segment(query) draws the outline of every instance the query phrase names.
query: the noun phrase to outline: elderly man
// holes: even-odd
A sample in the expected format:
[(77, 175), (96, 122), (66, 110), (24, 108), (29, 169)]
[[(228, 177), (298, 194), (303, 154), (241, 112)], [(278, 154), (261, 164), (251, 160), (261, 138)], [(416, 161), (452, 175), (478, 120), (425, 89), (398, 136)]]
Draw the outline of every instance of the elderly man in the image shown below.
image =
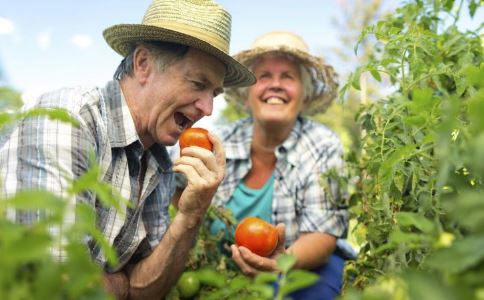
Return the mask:
[[(6, 181), (2, 188), (5, 196), (9, 196), (23, 189), (47, 189), (61, 196), (66, 196), (68, 183), (84, 174), (90, 167), (89, 154), (95, 152), (97, 162), (103, 169), (102, 180), (112, 185), (113, 189), (129, 200), (129, 207), (124, 207), (125, 213), (117, 213), (115, 209), (101, 206), (95, 194), (78, 195), (71, 204), (86, 202), (96, 209), (98, 227), (119, 255), (119, 265), (109, 266), (100, 248), (92, 239), (86, 242), (94, 260), (106, 269), (103, 279), (105, 288), (120, 298), (147, 299), (164, 297), (180, 275), (202, 219), (224, 174), (225, 155), (220, 141), (215, 135), (208, 135), (215, 148), (213, 152), (197, 147), (186, 147), (181, 158), (172, 164), (165, 147), (176, 143), (181, 132), (212, 112), (213, 98), (227, 86), (245, 86), (255, 82), (252, 73), (228, 55), (230, 35), (230, 15), (219, 5), (210, 0), (189, 1), (154, 0), (147, 10), (141, 24), (123, 24), (110, 27), (104, 31), (105, 40), (115, 51), (124, 57), (115, 74), (114, 79), (103, 88), (66, 88), (43, 95), (39, 100), (38, 107), (65, 109), (81, 126), (77, 127), (41, 116), (23, 120), (11, 130), (0, 150), (0, 176)], [(168, 208), (174, 189), (173, 172), (185, 174), (188, 183), (180, 197), (176, 217), (169, 223)], [(37, 212), (17, 212), (9, 217), (19, 223), (31, 224), (39, 220)], [(53, 249), (53, 254), (63, 260), (61, 249)]]

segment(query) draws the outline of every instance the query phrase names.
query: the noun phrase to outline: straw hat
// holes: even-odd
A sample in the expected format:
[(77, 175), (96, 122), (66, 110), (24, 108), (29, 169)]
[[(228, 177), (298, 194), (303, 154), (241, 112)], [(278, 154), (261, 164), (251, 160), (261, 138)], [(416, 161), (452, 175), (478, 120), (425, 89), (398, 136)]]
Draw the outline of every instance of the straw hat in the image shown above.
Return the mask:
[(254, 83), (255, 79), (252, 73), (229, 55), (229, 50), (231, 26), (231, 16), (224, 8), (211, 0), (154, 0), (146, 11), (141, 24), (122, 24), (112, 26), (104, 30), (103, 35), (108, 44), (118, 53), (125, 57), (134, 46), (136, 42), (147, 41), (162, 41), (182, 44), (199, 49), (214, 56), (222, 61), (227, 67), (223, 86), (246, 86)]
[[(307, 99), (308, 102), (304, 114), (311, 115), (324, 112), (336, 97), (338, 85), (337, 80), (337, 75), (332, 66), (326, 64), (323, 58), (309, 54), (308, 46), (300, 36), (289, 32), (271, 32), (261, 36), (255, 40), (250, 49), (240, 52), (233, 57), (244, 65), (249, 67), (259, 58), (264, 55), (275, 53), (280, 53), (292, 56), (300, 63), (304, 65), (310, 73), (314, 91)], [(242, 89), (229, 88), (225, 90), (225, 98), (240, 108), (244, 102)]]

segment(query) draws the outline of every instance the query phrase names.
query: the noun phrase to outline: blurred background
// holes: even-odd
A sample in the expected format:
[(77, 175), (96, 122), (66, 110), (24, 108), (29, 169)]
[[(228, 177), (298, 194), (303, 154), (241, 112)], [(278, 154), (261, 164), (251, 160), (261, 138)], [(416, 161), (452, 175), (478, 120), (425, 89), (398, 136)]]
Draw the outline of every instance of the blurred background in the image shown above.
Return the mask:
[[(125, 1), (106, 0), (102, 1), (89, 0), (85, 1), (59, 0), (41, 1), (12, 1), (0, 0), (0, 85), (9, 87), (18, 92), (26, 105), (31, 105), (40, 93), (65, 86), (78, 85), (86, 86), (103, 85), (111, 78), (121, 58), (105, 42), (102, 36), (102, 30), (112, 25), (122, 23), (139, 23), (151, 0)], [(278, 30), (292, 31), (302, 36), (308, 44), (312, 53), (324, 56), (328, 62), (334, 66), (343, 82), (348, 73), (364, 58), (365, 50), (361, 50), (359, 58), (354, 55), (354, 46), (364, 25), (370, 24), (387, 12), (399, 5), (398, 1), (368, 0), (328, 0), (320, 1), (308, 0), (292, 1), (270, 0), (260, 1), (252, 0), (240, 1), (218, 0), (232, 14), (232, 35), (231, 54), (248, 48), (256, 37), (266, 32)], [(217, 99), (213, 116), (200, 121), (198, 126), (210, 127), (220, 119), (220, 113), (225, 106), (224, 99)], [(475, 25), (467, 19), (461, 19), (462, 26), (471, 27)], [(479, 11), (474, 20), (484, 20), (484, 14)]]
[[(110, 79), (121, 59), (105, 42), (102, 36), (102, 30), (112, 25), (122, 23), (139, 23), (151, 0), (125, 1), (106, 0), (102, 1), (75, 1), (69, 0), (31, 1), (12, 1), (0, 0), (0, 75), (4, 84), (19, 92), (26, 105), (31, 105), (40, 93), (65, 86), (78, 85), (103, 85)], [(231, 54), (248, 48), (256, 37), (266, 32), (277, 30), (285, 30), (294, 32), (302, 36), (308, 44), (312, 53), (322, 55), (343, 75), (355, 66), (353, 47), (363, 24), (370, 22), (398, 4), (393, 1), (354, 1), (334, 0), (316, 1), (312, 0), (290, 1), (271, 0), (261, 1), (250, 0), (242, 1), (218, 0), (232, 14), (232, 35)], [(225, 107), (225, 101), (217, 98), (213, 117), (200, 120), (199, 126), (211, 126), (219, 117), (221, 109)], [(347, 57), (342, 57), (340, 53), (346, 53)]]

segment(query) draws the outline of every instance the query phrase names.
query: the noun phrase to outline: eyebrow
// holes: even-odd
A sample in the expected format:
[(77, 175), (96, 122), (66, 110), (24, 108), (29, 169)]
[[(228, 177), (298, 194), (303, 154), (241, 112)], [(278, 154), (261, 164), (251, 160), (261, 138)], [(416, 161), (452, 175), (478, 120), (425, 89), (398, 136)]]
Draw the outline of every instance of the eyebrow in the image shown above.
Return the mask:
[[(200, 74), (200, 80), (206, 84), (212, 86), (216, 85), (215, 84), (207, 78), (205, 74)], [(217, 95), (221, 94), (223, 91), (223, 87), (221, 86), (215, 88), (214, 93)]]

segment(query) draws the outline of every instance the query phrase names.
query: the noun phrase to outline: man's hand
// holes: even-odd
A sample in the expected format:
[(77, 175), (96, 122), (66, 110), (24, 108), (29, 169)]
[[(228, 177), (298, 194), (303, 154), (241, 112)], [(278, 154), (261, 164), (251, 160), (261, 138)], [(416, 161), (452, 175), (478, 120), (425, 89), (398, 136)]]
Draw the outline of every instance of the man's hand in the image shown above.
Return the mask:
[(213, 145), (213, 152), (200, 147), (186, 147), (181, 152), (181, 157), (174, 162), (173, 171), (183, 173), (187, 179), (187, 185), (183, 191), (178, 202), (178, 213), (187, 216), (195, 222), (200, 222), (206, 212), (219, 185), (223, 179), (225, 168), (225, 153), (220, 139), (209, 132), (208, 136)]
[(260, 256), (254, 253), (247, 248), (242, 246), (231, 245), (232, 257), (239, 267), (244, 274), (251, 277), (254, 277), (260, 272), (280, 271), (277, 268), (277, 264), (276, 260), (278, 256), (286, 252), (284, 242), (285, 244), (285, 225), (281, 223), (276, 226), (276, 228), (278, 231), (278, 243), (276, 248), (271, 256), (267, 257)]

